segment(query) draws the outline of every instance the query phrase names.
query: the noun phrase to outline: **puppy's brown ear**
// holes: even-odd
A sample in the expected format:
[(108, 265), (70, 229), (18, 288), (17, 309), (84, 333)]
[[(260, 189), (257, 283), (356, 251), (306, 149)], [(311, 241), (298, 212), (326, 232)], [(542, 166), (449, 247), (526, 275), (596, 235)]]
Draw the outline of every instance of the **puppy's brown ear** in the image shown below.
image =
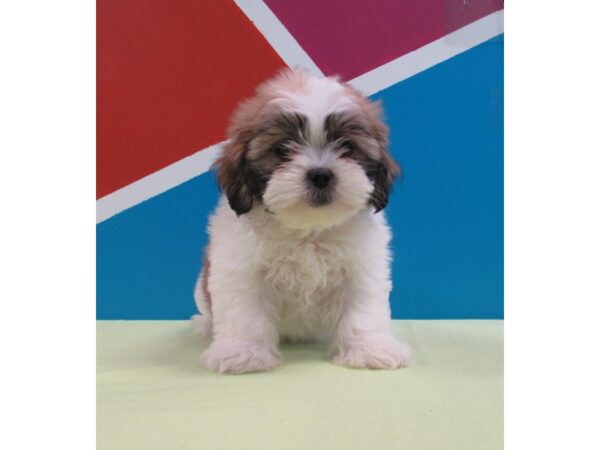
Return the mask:
[(375, 212), (379, 212), (386, 207), (395, 177), (401, 174), (401, 168), (393, 159), (388, 150), (388, 138), (389, 132), (387, 127), (382, 120), (382, 109), (379, 102), (371, 102), (366, 108), (369, 116), (372, 133), (378, 144), (380, 156), (376, 162), (370, 174), (374, 184), (374, 189), (370, 199), (370, 204), (374, 206)]
[(248, 183), (249, 181), (248, 165), (246, 159), (246, 144), (238, 138), (234, 138), (224, 146), (222, 155), (218, 158), (215, 164), (217, 169), (217, 180), (220, 187), (227, 197), (230, 207), (235, 211), (238, 216), (248, 212), (252, 208), (253, 200), (253, 195)]
[(376, 163), (371, 175), (374, 185), (374, 189), (370, 197), (370, 204), (374, 206), (375, 212), (379, 212), (387, 206), (394, 179), (400, 170), (398, 166), (389, 155), (386, 150), (385, 155), (381, 160)]

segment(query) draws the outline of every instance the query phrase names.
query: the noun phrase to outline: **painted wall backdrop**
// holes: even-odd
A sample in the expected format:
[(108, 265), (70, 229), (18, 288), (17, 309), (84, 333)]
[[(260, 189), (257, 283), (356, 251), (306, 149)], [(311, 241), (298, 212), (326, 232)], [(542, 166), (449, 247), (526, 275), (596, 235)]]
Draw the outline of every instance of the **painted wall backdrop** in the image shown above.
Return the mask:
[(192, 290), (201, 265), (207, 219), (219, 196), (210, 166), (224, 139), (228, 118), (239, 101), (251, 95), (255, 86), (285, 66), (300, 66), (320, 75), (338, 75), (372, 97), (382, 101), (391, 130), (391, 152), (404, 168), (405, 178), (397, 184), (386, 213), (394, 231), (392, 313), (394, 318), (430, 319), (443, 318), (503, 318), (503, 2), (499, 0), (305, 0), (301, 2), (224, 0), (97, 0), (97, 319), (185, 319), (195, 312)]

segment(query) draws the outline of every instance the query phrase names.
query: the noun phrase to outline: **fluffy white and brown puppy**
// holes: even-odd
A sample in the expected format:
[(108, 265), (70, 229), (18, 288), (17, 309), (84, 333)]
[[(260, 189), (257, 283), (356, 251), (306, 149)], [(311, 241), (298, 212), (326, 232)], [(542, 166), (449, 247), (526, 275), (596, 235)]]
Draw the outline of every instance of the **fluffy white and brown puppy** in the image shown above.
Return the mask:
[(386, 205), (393, 180), (399, 169), (387, 151), (387, 129), (380, 119), (380, 107), (335, 78), (317, 78), (300, 71), (287, 71), (258, 87), (255, 97), (241, 104), (233, 117), (228, 142), (216, 164), (218, 181), (224, 194), (209, 224), (210, 240), (194, 297), (202, 314), (191, 318), (199, 335), (212, 338), (212, 343), (203, 355), (203, 362), (214, 371), (237, 373), (268, 370), (280, 365), (279, 341), (303, 342), (326, 338), (331, 344), (330, 354), (334, 363), (350, 367), (390, 369), (407, 366), (411, 349), (392, 334), (388, 297), (391, 289), (389, 252), (390, 230), (381, 211)]

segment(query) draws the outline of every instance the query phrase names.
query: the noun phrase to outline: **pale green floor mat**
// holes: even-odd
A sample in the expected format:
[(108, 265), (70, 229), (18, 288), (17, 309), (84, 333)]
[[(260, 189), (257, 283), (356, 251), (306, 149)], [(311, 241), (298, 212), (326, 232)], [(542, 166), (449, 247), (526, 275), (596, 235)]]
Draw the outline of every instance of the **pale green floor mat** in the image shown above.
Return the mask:
[(325, 359), (324, 345), (283, 345), (283, 365), (273, 372), (241, 375), (220, 375), (209, 372), (199, 364), (199, 355), (208, 343), (193, 335), (187, 321), (99, 321), (97, 325), (97, 449), (124, 450), (181, 449), (242, 450), (246, 449), (369, 450), (403, 449), (412, 450), (471, 450), (502, 449), (503, 442), (503, 321), (395, 321), (396, 334), (414, 347), (415, 359), (410, 368), (393, 371), (352, 370), (332, 365)]

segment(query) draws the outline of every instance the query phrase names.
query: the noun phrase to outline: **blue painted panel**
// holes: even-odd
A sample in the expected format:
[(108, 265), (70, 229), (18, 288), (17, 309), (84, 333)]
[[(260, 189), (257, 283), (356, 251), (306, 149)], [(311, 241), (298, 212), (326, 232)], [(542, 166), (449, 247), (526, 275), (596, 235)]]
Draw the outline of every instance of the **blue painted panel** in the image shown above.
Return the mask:
[(206, 229), (208, 218), (217, 203), (218, 194), (212, 173), (200, 176), (122, 213), (98, 225), (97, 230), (97, 319), (186, 319), (196, 312), (193, 297), (195, 281), (201, 266), (203, 250), (207, 240)]
[(503, 318), (503, 40), (500, 36), (384, 91), (373, 97), (383, 101), (391, 131), (391, 151), (404, 168), (404, 180), (397, 184), (390, 204), (386, 211), (394, 232), (393, 248), (394, 252), (392, 310), (394, 318)]
[[(393, 268), (394, 291), (391, 298), (393, 318), (503, 318), (503, 40), (500, 36), (374, 96), (383, 101), (392, 135), (391, 150), (404, 168), (404, 180), (398, 184), (386, 211), (394, 232), (393, 249), (395, 256)], [(97, 225), (97, 318), (102, 319), (186, 319), (195, 311), (192, 293), (206, 239), (205, 230), (208, 216), (216, 204), (218, 194), (212, 174), (205, 174)]]

